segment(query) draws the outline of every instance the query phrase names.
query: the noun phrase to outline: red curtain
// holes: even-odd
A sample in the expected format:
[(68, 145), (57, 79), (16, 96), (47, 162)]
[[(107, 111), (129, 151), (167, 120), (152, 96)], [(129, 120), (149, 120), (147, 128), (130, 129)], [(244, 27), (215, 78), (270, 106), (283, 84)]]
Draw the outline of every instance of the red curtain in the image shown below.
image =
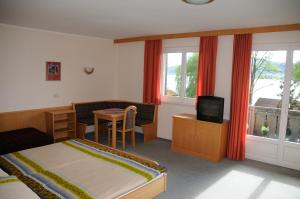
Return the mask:
[(157, 105), (161, 103), (161, 96), (160, 89), (161, 87), (160, 82), (161, 78), (160, 75), (160, 71), (162, 59), (162, 40), (147, 40), (149, 41), (145, 41), (144, 58), (144, 75), (143, 96), (143, 102), (146, 103), (150, 103), (155, 104)]
[(198, 71), (197, 87), (196, 92), (197, 96), (206, 95), (214, 95), (215, 85), (216, 60), (217, 52), (217, 44), (218, 40), (217, 36), (207, 36), (205, 37), (201, 37), (200, 40), (199, 54)]
[(252, 38), (252, 34), (243, 34), (241, 35), (235, 35), (234, 38), (233, 61), (232, 70), (231, 97), (231, 109), (229, 131), (228, 139), (227, 158), (235, 160), (245, 160), (245, 144), (246, 130), (248, 110), (249, 94), (250, 65), (251, 59)]

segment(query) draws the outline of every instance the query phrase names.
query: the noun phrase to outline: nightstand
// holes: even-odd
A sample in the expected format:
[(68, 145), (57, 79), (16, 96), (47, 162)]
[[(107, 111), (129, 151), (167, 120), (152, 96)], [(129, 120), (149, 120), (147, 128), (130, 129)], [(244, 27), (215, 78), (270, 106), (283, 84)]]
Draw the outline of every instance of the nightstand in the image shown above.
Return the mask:
[(58, 142), (74, 138), (76, 137), (76, 118), (75, 111), (73, 110), (60, 110), (56, 111), (52, 111), (46, 112), (47, 133), (53, 136), (55, 142)]

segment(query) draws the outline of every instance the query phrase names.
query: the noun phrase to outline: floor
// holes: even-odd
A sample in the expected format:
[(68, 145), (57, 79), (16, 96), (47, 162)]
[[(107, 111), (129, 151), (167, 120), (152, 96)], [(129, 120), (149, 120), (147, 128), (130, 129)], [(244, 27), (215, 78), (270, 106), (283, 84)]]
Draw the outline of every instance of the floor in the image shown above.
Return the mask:
[[(188, 155), (177, 153), (171, 151), (171, 142), (159, 139), (145, 144), (142, 141), (140, 134), (138, 134), (137, 144), (134, 149), (129, 145), (125, 146), (127, 151), (138, 154), (157, 161), (162, 165), (166, 167), (168, 171), (168, 180), (167, 191), (159, 195), (156, 199), (201, 199), (205, 198), (210, 199), (280, 199), (300, 199), (300, 171), (293, 170), (250, 160), (240, 161), (233, 161), (226, 159), (219, 163), (214, 163)], [(86, 137), (92, 139), (92, 133)], [(106, 142), (102, 140), (101, 142)]]

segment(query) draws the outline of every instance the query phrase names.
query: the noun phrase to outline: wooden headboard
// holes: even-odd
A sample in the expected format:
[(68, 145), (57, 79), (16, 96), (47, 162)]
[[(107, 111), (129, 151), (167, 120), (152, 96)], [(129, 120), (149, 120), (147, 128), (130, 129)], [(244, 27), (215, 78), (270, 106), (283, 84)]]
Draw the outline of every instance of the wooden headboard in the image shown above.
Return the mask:
[(72, 106), (70, 105), (71, 106), (51, 107), (43, 108), (39, 109), (23, 110), (21, 111), (7, 112), (0, 113), (0, 132), (12, 130), (29, 127), (33, 127), (40, 130), (41, 131), (46, 132), (46, 116), (45, 112), (48, 111), (53, 110), (72, 109)]

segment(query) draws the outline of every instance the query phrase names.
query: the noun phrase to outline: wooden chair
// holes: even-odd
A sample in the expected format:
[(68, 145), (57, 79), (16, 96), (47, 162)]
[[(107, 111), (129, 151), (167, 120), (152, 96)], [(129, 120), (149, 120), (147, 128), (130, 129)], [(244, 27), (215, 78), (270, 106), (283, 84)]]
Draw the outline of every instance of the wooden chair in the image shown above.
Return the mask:
[[(122, 123), (119, 123), (122, 125), (117, 125), (116, 133), (117, 132), (123, 133), (122, 134), (122, 147), (124, 151), (125, 149), (125, 143), (126, 133), (129, 132), (131, 133), (131, 143), (135, 148), (135, 120), (137, 112), (137, 108), (134, 106), (128, 106), (124, 111), (124, 118)], [(109, 127), (108, 130), (108, 145), (110, 145), (111, 139), (111, 137), (112, 127)], [(119, 142), (121, 141), (116, 140)]]

